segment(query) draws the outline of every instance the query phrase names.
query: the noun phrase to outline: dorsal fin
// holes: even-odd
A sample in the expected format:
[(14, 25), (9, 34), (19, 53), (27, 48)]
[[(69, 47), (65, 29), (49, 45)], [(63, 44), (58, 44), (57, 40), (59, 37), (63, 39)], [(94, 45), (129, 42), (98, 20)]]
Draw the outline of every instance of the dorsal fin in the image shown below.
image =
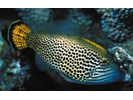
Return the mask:
[(101, 50), (103, 51), (101, 52), (106, 52), (106, 49), (101, 46), (98, 44), (96, 44), (96, 43), (89, 40), (85, 38), (80, 38), (83, 40), (97, 48)]

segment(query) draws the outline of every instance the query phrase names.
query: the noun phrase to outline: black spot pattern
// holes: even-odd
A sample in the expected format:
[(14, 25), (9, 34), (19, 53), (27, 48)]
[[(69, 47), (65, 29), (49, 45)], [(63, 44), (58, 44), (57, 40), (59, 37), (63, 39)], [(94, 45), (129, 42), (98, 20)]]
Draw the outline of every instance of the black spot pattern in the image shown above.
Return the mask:
[(85, 46), (81, 44), (81, 43), (74, 40), (70, 38), (62, 37), (61, 36), (59, 37), (51, 36), (51, 37), (39, 35), (32, 35), (34, 36), (29, 36), (28, 40), (27, 40), (30, 47), (34, 49), (43, 59), (49, 63), (58, 70), (62, 72), (67, 75), (74, 80), (82, 82), (85, 82), (92, 79), (90, 78), (95, 75), (96, 71), (95, 71), (97, 67), (101, 67), (100, 66), (105, 64), (101, 63), (103, 62), (103, 57), (97, 52), (92, 49)]

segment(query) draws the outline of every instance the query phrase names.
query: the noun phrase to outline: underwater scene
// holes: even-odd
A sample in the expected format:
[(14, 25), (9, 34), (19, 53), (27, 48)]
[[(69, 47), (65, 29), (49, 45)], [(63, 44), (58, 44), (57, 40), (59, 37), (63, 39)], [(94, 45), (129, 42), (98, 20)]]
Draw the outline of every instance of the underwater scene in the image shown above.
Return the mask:
[(132, 91), (133, 89), (133, 23), (133, 8), (0, 8), (0, 91)]

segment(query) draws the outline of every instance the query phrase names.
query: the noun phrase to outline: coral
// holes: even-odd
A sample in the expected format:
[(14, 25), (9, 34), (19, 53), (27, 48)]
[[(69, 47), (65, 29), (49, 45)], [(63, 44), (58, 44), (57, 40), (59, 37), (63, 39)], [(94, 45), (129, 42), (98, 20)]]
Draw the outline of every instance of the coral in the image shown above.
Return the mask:
[(1, 53), (4, 43), (3, 39), (1, 35), (1, 31), (0, 34), (0, 53)]
[(83, 26), (81, 27), (85, 27), (85, 31), (89, 30), (90, 29), (90, 25), (93, 23), (92, 16), (83, 14), (80, 10), (81, 9), (73, 8), (74, 9), (70, 10), (69, 16), (69, 20), (74, 23), (80, 25), (80, 27)]
[(23, 66), (23, 68), (20, 64), (20, 61), (14, 60), (13, 58), (12, 62), (8, 63), (8, 65), (4, 63), (6, 62), (4, 60), (3, 62), (1, 58), (1, 62), (2, 62), (0, 67), (1, 67), (0, 73), (1, 71), (0, 83), (1, 85), (0, 90), (10, 90), (14, 88), (21, 87), (23, 84), (25, 80), (29, 79), (28, 70), (29, 70), (29, 66)]
[(25, 60), (21, 58), (25, 58), (22, 55), (21, 56), (19, 51), (16, 51), (10, 49), (10, 48), (4, 40), (2, 38), (0, 33), (0, 49), (1, 47), (0, 56), (1, 54), (0, 59), (0, 90), (10, 90), (14, 88), (21, 87), (23, 85), (24, 81), (28, 80), (30, 75), (29, 73), (30, 67), (27, 62), (26, 59)]
[(117, 45), (119, 45), (123, 48), (132, 56), (133, 56), (133, 35), (132, 37), (123, 43), (119, 44)]
[(109, 50), (112, 55), (113, 53), (114, 60), (118, 63), (120, 67), (124, 72), (129, 74), (131, 78), (131, 81), (133, 81), (133, 45), (132, 47), (133, 41), (133, 35), (131, 35), (129, 39), (128, 37), (128, 40), (120, 43), (111, 43), (110, 45), (111, 47), (107, 50)]
[(100, 9), (96, 9), (99, 14), (101, 14), (101, 21), (102, 27), (104, 32), (107, 32), (109, 38), (112, 40), (116, 42), (120, 42), (125, 40), (130, 37), (131, 33), (133, 33), (132, 29), (132, 25), (133, 17), (132, 19), (133, 13), (133, 9), (131, 8), (98, 8)]
[(133, 56), (132, 56), (129, 54), (127, 52), (124, 48), (116, 46), (114, 47), (109, 49), (109, 52), (114, 55), (114, 60), (118, 63), (120, 67), (125, 73), (130, 73), (128, 74), (133, 75)]
[[(131, 78), (131, 80), (133, 80), (132, 76), (133, 76), (133, 45), (132, 47), (133, 42), (133, 38), (132, 33), (133, 33), (132, 28), (132, 21), (133, 21), (132, 17), (133, 13), (133, 9), (123, 8), (108, 8), (103, 9), (96, 9), (98, 10), (96, 11), (102, 15), (102, 19), (101, 24), (102, 22), (103, 31), (107, 32), (108, 33), (108, 37), (112, 40), (113, 40), (113, 43), (110, 43), (110, 46), (112, 46), (108, 49), (111, 54), (112, 54), (115, 61), (125, 73), (129, 74)], [(114, 43), (115, 42), (117, 43)]]
[[(46, 33), (44, 32), (51, 33), (55, 33), (72, 34), (76, 34), (81, 32), (86, 31), (90, 28), (90, 24), (91, 25), (93, 21), (92, 20), (92, 16), (83, 14), (81, 10), (80, 12), (79, 9), (66, 9), (62, 11), (65, 11), (61, 14), (64, 14), (64, 16), (58, 15), (56, 15), (62, 12), (58, 12), (61, 10), (59, 9), (53, 9), (45, 8), (41, 9), (37, 8), (30, 9), (26, 8), (20, 9), (15, 9), (18, 11), (18, 15), (24, 22), (25, 23), (29, 26), (34, 33), (38, 33), (41, 32)], [(70, 13), (66, 15), (67, 11)], [(57, 16), (58, 18), (55, 17)], [(66, 13), (64, 12), (66, 11)], [(63, 16), (63, 20), (62, 18)]]
[(31, 8), (33, 9), (29, 8), (17, 8), (16, 10), (20, 11), (18, 12), (18, 16), (20, 16), (25, 23), (35, 32), (37, 32), (43, 30), (43, 24), (47, 22), (51, 19), (51, 15), (52, 11), (50, 8), (42, 8), (44, 9), (40, 8)]

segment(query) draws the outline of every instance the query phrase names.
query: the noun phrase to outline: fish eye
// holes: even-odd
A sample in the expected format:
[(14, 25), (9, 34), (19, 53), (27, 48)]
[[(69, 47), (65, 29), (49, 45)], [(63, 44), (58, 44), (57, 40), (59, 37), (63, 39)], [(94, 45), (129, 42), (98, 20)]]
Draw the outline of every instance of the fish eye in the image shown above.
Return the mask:
[(109, 62), (107, 58), (103, 58), (102, 62), (105, 64), (108, 64)]

